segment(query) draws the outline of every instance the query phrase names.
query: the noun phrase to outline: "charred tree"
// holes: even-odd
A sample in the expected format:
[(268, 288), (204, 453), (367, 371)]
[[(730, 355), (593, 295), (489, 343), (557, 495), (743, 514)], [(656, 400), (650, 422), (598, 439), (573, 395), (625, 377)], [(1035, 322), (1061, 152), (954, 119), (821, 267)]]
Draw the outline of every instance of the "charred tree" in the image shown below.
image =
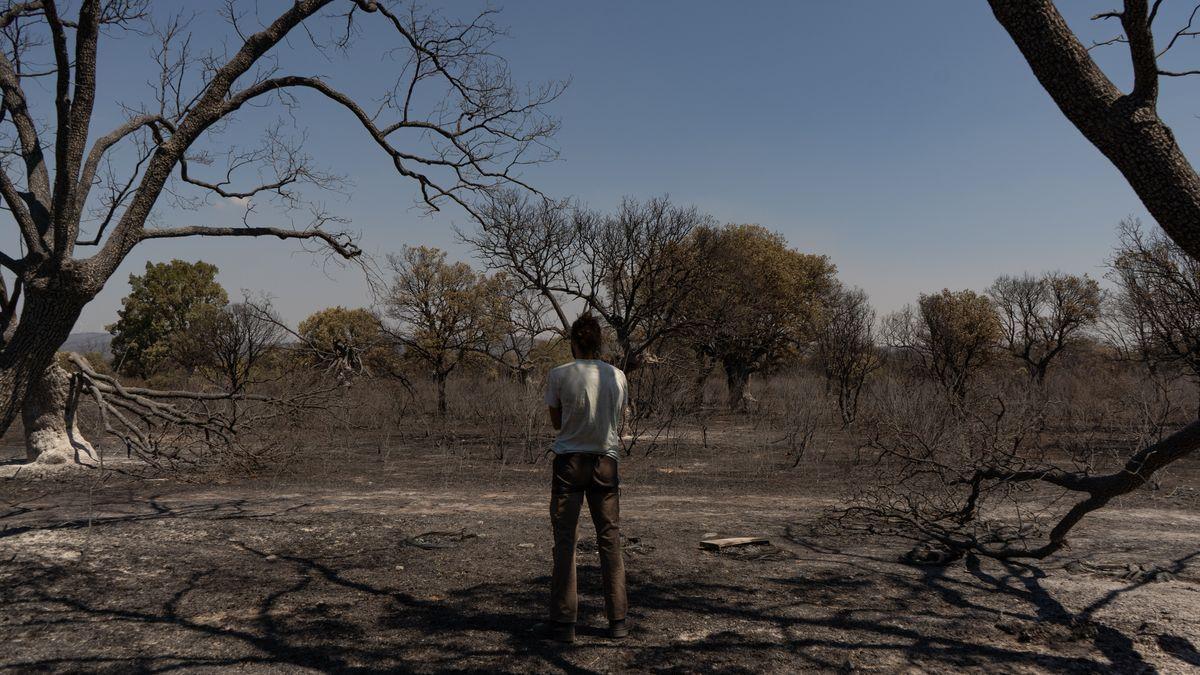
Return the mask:
[[(1088, 50), (1074, 34), (1052, 0), (988, 0), (996, 18), (1010, 36), (1034, 74), (1063, 114), (1121, 173), (1171, 240), (1194, 259), (1200, 259), (1200, 177), (1179, 147), (1172, 132), (1157, 112), (1160, 78), (1200, 75), (1200, 69), (1165, 69), (1160, 62), (1183, 40), (1197, 34), (1190, 19), (1184, 27), (1166, 30), (1162, 46), (1156, 46), (1155, 25), (1163, 0), (1123, 0), (1120, 9), (1097, 14), (1094, 19), (1119, 23), (1120, 33), (1097, 46), (1121, 45), (1128, 50), (1133, 72), (1133, 84), (1126, 92), (1114, 84), (1091, 57)], [(956, 550), (972, 549), (995, 557), (1047, 557), (1067, 545), (1067, 534), (1089, 513), (1146, 484), (1156, 472), (1200, 448), (1200, 420), (1164, 437), (1147, 442), (1115, 469), (1106, 473), (1077, 468), (1068, 469), (1029, 460), (980, 462), (971, 472), (954, 477), (954, 484), (966, 488), (966, 497), (955, 517), (957, 524), (937, 537)], [(985, 541), (962, 533), (976, 515), (980, 495), (1032, 483), (1049, 484), (1077, 497), (1071, 507), (1050, 528), (1042, 544), (1031, 544), (1022, 537)], [(1009, 450), (994, 457), (1012, 457)], [(1190, 14), (1194, 20), (1200, 4)]]
[[(0, 125), (4, 126), (5, 154), (16, 159), (0, 170), (0, 201), (20, 232), (20, 248), (0, 254), (0, 432), (8, 428), (28, 401), (32, 420), (43, 419), (36, 387), (85, 306), (101, 289), (130, 251), (146, 240), (204, 237), (268, 237), (321, 244), (343, 259), (356, 258), (361, 251), (337, 219), (303, 196), (305, 190), (331, 187), (337, 179), (313, 166), (301, 146), (274, 128), (266, 130), (260, 150), (225, 150), (226, 170), (210, 178), (200, 174), (222, 154), (204, 146), (245, 107), (277, 107), (296, 114), (303, 105), (330, 105), (389, 158), (398, 175), (419, 187), (419, 198), (430, 211), (450, 203), (471, 211), (476, 197), (503, 188), (529, 189), (516, 172), (523, 166), (552, 156), (546, 144), (558, 125), (542, 111), (563, 89), (558, 82), (527, 90), (515, 84), (492, 47), (502, 32), (489, 9), (466, 23), (414, 10), (398, 13), (373, 0), (298, 0), (254, 30), (231, 5), (225, 17), (237, 37), (230, 52), (197, 56), (188, 48), (192, 37), (179, 17), (152, 20), (149, 0), (82, 0), (73, 16), (63, 16), (56, 0), (34, 0), (0, 5)], [(327, 53), (350, 48), (359, 21), (379, 21), (396, 37), (399, 79), (386, 85), (385, 108), (397, 112), (391, 121), (369, 113), (379, 101), (364, 106), (323, 78), (288, 72), (281, 48), (296, 31)], [(162, 73), (154, 97), (140, 104), (126, 104), (127, 120), (107, 133), (96, 133), (91, 124), (100, 92), (99, 51), (108, 36), (121, 30), (150, 38)], [(160, 198), (183, 204), (203, 203), (210, 196), (249, 202), (241, 223), (156, 226), (150, 219)], [(305, 227), (251, 223), (254, 199), (268, 196), (313, 215)], [(53, 81), (53, 110), (37, 111), (25, 91), (35, 77)], [(332, 20), (342, 32), (323, 44), (308, 24)], [(125, 165), (112, 159), (120, 147), (136, 158)], [(51, 69), (31, 72), (27, 63), (53, 63)]]
[(28, 460), (39, 465), (82, 464), (92, 464), (99, 459), (91, 443), (79, 431), (75, 415), (77, 398), (81, 391), (74, 381), (72, 374), (56, 363), (52, 363), (41, 377), (36, 379), (31, 386), (22, 410), (22, 416)]

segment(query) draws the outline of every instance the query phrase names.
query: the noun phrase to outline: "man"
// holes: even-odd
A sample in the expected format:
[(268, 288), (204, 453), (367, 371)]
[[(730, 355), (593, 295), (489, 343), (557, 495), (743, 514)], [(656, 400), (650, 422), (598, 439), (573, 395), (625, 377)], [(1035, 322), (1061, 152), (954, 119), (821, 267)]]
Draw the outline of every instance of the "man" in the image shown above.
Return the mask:
[(577, 607), (575, 550), (578, 519), (585, 497), (596, 531), (603, 582), (605, 606), (611, 638), (624, 638), (627, 634), (625, 577), (619, 531), (619, 488), (618, 467), (621, 417), (627, 402), (626, 378), (621, 370), (600, 360), (602, 334), (598, 320), (585, 313), (571, 325), (570, 342), (574, 361), (552, 369), (548, 375), (545, 399), (553, 426), (558, 432), (555, 440), (550, 512), (554, 536), (553, 567), (550, 611), (552, 638), (564, 642), (574, 642)]

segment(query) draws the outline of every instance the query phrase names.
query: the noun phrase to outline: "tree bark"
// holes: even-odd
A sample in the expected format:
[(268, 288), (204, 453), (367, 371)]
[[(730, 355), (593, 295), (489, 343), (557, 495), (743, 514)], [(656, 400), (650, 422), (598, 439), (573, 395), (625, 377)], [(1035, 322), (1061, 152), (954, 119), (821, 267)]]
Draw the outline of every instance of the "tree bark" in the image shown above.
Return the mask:
[(703, 354), (697, 354), (697, 368), (693, 383), (693, 406), (698, 409), (704, 405), (705, 401), (705, 393), (706, 383), (715, 365)]
[(70, 400), (71, 394), (71, 375), (55, 362), (44, 370), (43, 376), (31, 384), (22, 411), (28, 461), (41, 465), (86, 465), (97, 461), (98, 456), (94, 448), (82, 435), (77, 426)]
[(857, 416), (858, 403), (862, 387), (862, 381), (853, 381), (842, 380), (838, 386), (838, 397), (839, 411), (843, 424), (843, 428), (847, 427), (853, 423)]
[(44, 377), (58, 350), (68, 338), (83, 307), (90, 296), (84, 294), (30, 290), (27, 294), (18, 324), (10, 340), (0, 348), (0, 433), (6, 432), (24, 406), (32, 387)]
[(447, 414), (448, 410), (446, 388), (447, 375), (442, 373), (436, 373), (437, 391), (437, 407), (438, 415), (443, 417)]
[[(988, 0), (995, 16), (1023, 55), (1038, 81), (1055, 102), (1065, 117), (1117, 168), (1167, 235), (1194, 259), (1200, 259), (1200, 177), (1180, 149), (1170, 128), (1157, 115), (1159, 67), (1150, 23), (1152, 13), (1146, 0), (1125, 0), (1123, 10), (1112, 15), (1120, 19), (1132, 60), (1134, 85), (1129, 93), (1122, 92), (1103, 72), (1057, 10), (1053, 0)], [(1078, 503), (1054, 526), (1048, 543), (1036, 549), (1006, 548), (991, 553), (1000, 557), (1044, 557), (1064, 547), (1067, 532), (1088, 513), (1145, 484), (1157, 470), (1200, 449), (1200, 419), (1171, 436), (1134, 454), (1121, 471), (1105, 476), (1083, 476), (1043, 470), (992, 475), (977, 474), (977, 478), (999, 477), (1008, 480), (1040, 480), (1089, 494), (1088, 498)]]
[(751, 370), (742, 364), (726, 362), (725, 367), (729, 409), (737, 411), (743, 411), (747, 409), (749, 404), (754, 401), (749, 391), (749, 385), (751, 374)]
[[(995, 15), (1024, 56), (1034, 74), (1070, 122), (1114, 164), (1167, 235), (1194, 258), (1200, 259), (1200, 179), (1178, 146), (1172, 132), (1156, 113), (1157, 71), (1154, 65), (1138, 76), (1133, 92), (1126, 94), (1116, 87), (1091, 58), (1086, 47), (1078, 40), (1051, 0), (988, 0)], [(1131, 39), (1148, 38), (1149, 32), (1142, 26), (1135, 26)]]

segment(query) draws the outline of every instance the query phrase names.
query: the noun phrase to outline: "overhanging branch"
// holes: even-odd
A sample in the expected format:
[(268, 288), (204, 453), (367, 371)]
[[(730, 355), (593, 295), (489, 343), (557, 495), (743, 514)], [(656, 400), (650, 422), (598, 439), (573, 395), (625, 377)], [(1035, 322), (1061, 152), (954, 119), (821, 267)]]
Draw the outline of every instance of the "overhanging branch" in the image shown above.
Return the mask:
[(227, 227), (188, 226), (173, 228), (150, 228), (143, 230), (140, 240), (191, 237), (195, 236), (208, 237), (275, 237), (280, 239), (319, 240), (344, 258), (351, 259), (361, 255), (362, 251), (346, 233), (333, 233), (317, 228), (299, 230), (271, 227)]

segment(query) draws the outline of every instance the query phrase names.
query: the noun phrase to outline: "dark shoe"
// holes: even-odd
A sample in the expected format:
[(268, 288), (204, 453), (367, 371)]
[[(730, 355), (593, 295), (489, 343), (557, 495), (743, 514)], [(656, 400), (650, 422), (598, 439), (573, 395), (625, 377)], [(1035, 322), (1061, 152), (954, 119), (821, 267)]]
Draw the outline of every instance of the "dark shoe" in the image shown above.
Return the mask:
[(628, 626), (625, 619), (621, 620), (613, 621), (609, 622), (609, 637), (615, 639), (619, 639), (627, 637), (629, 633)]
[(562, 643), (573, 643), (575, 640), (575, 623), (552, 622), (546, 625), (545, 634), (545, 638)]

